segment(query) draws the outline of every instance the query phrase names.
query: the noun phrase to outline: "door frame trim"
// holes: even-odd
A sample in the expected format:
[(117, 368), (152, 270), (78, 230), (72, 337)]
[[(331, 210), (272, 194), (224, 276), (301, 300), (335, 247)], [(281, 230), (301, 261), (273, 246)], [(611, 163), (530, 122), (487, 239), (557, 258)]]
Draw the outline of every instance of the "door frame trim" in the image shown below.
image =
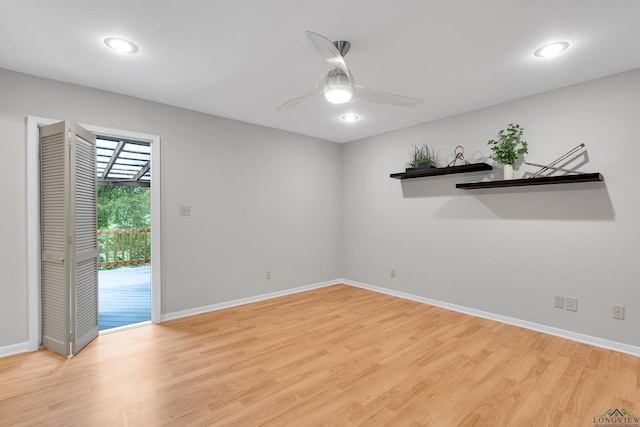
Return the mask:
[[(26, 124), (27, 146), (27, 266), (28, 288), (28, 325), (29, 331), (28, 351), (35, 351), (40, 347), (42, 335), (41, 316), (41, 268), (40, 215), (39, 130), (40, 126), (52, 124), (64, 120), (60, 120), (31, 116), (27, 116)], [(83, 127), (93, 133), (106, 136), (121, 137), (150, 142), (151, 148), (151, 251), (152, 255), (151, 270), (151, 322), (156, 323), (161, 323), (161, 291), (162, 287), (161, 272), (161, 179), (160, 136), (79, 123)]]

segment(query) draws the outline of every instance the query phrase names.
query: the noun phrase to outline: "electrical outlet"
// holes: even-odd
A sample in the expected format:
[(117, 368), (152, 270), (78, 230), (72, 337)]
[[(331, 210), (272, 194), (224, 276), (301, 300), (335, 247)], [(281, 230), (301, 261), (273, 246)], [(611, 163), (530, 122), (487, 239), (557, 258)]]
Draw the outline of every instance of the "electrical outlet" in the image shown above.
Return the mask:
[(265, 278), (267, 279), (271, 279), (271, 271), (266, 271)]
[(613, 305), (613, 318), (616, 319), (620, 320), (624, 320), (624, 306), (620, 305)]
[(180, 216), (190, 216), (191, 211), (190, 206), (180, 206), (179, 211)]
[(554, 298), (554, 307), (562, 309), (564, 308), (564, 297), (562, 296), (556, 295)]
[(390, 277), (395, 278), (396, 276), (396, 270), (392, 268), (391, 270), (390, 268)]
[(577, 311), (577, 298), (575, 297), (565, 297), (564, 300), (565, 309), (569, 311)]

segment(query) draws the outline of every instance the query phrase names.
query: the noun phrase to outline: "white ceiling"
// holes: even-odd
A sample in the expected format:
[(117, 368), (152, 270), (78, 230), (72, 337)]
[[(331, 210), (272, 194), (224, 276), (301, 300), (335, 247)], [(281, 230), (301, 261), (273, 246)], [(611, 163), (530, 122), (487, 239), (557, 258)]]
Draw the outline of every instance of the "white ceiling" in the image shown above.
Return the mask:
[[(640, 0), (344, 0), (340, 1), (266, 0), (119, 0), (103, 1), (69, 0), (0, 0), (0, 67), (36, 75), (334, 141), (346, 142), (616, 73), (640, 67)], [(423, 105), (415, 109), (369, 104), (332, 105), (321, 99), (308, 99), (293, 109), (281, 113), (274, 110), (283, 102), (308, 92), (329, 67), (307, 39), (305, 30), (315, 31), (333, 40), (349, 40), (352, 44), (346, 60), (357, 84), (383, 91), (426, 99)], [(124, 37), (136, 43), (141, 51), (135, 55), (121, 55), (106, 48), (102, 41), (109, 36)], [(558, 57), (542, 59), (533, 56), (534, 49), (558, 39), (572, 43), (570, 49)], [(339, 117), (350, 111), (363, 117), (356, 123), (344, 123)]]

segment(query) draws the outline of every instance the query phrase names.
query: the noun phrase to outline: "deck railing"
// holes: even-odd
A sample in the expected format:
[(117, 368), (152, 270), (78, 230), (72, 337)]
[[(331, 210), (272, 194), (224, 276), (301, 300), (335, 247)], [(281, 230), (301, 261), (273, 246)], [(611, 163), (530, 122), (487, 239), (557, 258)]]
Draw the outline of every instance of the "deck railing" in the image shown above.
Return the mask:
[(100, 262), (99, 267), (108, 267), (143, 264), (149, 263), (151, 259), (150, 248), (150, 228), (134, 228), (132, 229), (104, 229), (98, 230), (98, 241), (100, 248)]

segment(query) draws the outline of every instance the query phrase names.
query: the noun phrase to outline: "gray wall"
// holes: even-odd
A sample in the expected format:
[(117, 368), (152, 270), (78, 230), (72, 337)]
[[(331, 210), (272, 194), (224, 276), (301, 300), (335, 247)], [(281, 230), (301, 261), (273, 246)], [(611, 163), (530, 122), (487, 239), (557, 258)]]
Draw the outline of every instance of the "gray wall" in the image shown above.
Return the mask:
[[(25, 119), (27, 115), (68, 120), (99, 126), (159, 135), (162, 141), (162, 220), (163, 314), (340, 278), (341, 214), (340, 145), (272, 129), (220, 118), (115, 94), (48, 80), (0, 69), (0, 177), (2, 184), (3, 208), (0, 212), (0, 347), (26, 342), (28, 338), (26, 229), (26, 154)], [(191, 216), (181, 217), (178, 210), (181, 205), (191, 205)], [(272, 270), (272, 280), (265, 280), (265, 270)]]
[[(640, 243), (640, 200), (635, 162), (640, 156), (640, 131), (636, 123), (640, 106), (640, 69), (340, 146), (332, 143), (100, 91), (0, 70), (0, 175), (4, 207), (0, 212), (0, 347), (27, 342), (26, 169), (25, 116), (32, 115), (160, 135), (162, 139), (163, 308), (165, 314), (343, 277), (361, 282), (624, 343), (640, 346), (640, 292), (638, 288)], [(580, 169), (604, 173), (605, 183), (464, 192), (455, 188), (455, 183), (484, 178), (482, 173), (400, 181), (389, 178), (389, 173), (403, 170), (413, 144), (431, 143), (445, 159), (457, 144), (464, 145), (468, 157), (478, 161), (489, 154), (485, 141), (510, 122), (520, 123), (530, 144), (529, 161), (547, 162), (581, 142), (587, 143), (589, 161)], [(553, 295), (578, 296), (578, 313), (553, 308)], [(626, 305), (626, 321), (611, 320), (611, 304)], [(191, 217), (179, 217), (178, 206), (191, 205)], [(263, 279), (266, 269), (274, 272), (271, 280)], [(389, 278), (389, 268), (397, 269), (397, 278)]]
[[(343, 149), (343, 222), (344, 236), (343, 274), (345, 278), (484, 311), (634, 345), (640, 345), (640, 261), (640, 194), (637, 162), (640, 157), (640, 70), (633, 71), (347, 144)], [(588, 147), (588, 162), (579, 168), (588, 172), (602, 172), (606, 182), (510, 189), (465, 191), (454, 188), (456, 183), (483, 179), (484, 172), (400, 181), (389, 178), (389, 173), (403, 171), (413, 144), (428, 143), (439, 150), (444, 161), (458, 144), (465, 146), (466, 155), (478, 161), (491, 154), (485, 142), (510, 123), (521, 123), (530, 146), (528, 161), (546, 164), (583, 141)], [(578, 297), (577, 313), (553, 308), (554, 294)], [(612, 319), (612, 303), (626, 306), (626, 321)], [(525, 166), (516, 171), (516, 177), (533, 168)], [(389, 269), (396, 268), (397, 278), (390, 278)], [(502, 171), (493, 169), (498, 180)]]

